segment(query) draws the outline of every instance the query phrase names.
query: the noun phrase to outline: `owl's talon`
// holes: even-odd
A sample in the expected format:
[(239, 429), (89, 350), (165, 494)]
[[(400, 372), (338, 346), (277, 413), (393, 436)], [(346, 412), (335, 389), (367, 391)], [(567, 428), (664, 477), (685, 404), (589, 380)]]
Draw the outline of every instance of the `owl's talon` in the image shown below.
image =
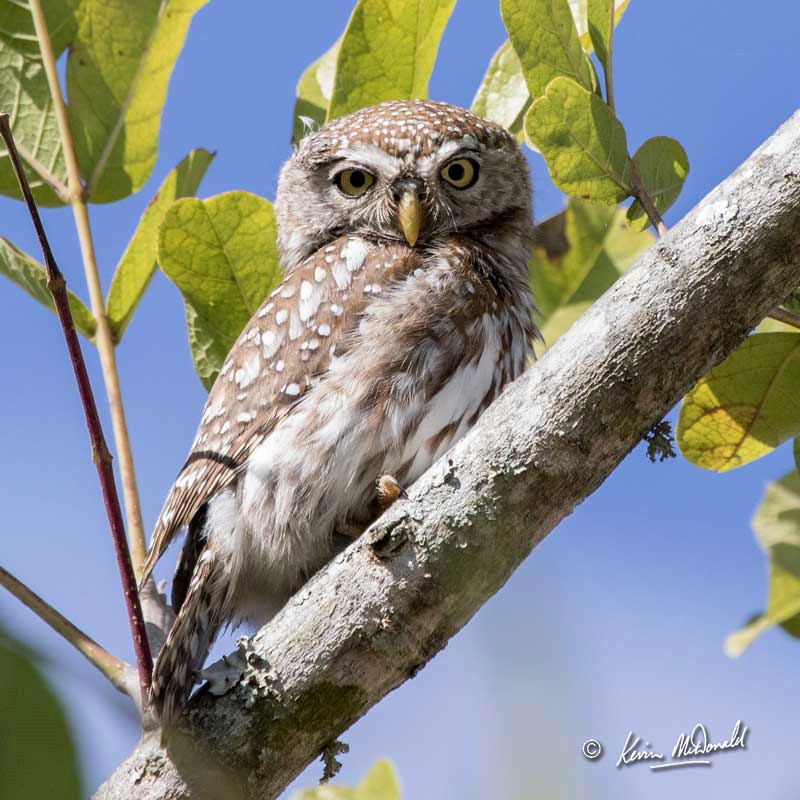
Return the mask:
[(378, 478), (376, 483), (377, 487), (378, 502), (381, 512), (386, 511), (395, 502), (400, 498), (407, 499), (408, 496), (405, 490), (396, 480), (393, 476), (386, 474)]

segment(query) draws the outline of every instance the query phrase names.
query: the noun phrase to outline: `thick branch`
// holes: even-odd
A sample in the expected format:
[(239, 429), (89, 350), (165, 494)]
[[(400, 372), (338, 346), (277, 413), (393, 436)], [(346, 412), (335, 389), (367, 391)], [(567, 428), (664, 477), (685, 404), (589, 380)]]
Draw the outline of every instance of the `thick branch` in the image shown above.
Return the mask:
[(363, 536), (306, 586), (252, 641), (247, 677), (219, 699), (203, 693), (191, 704), (184, 733), (171, 742), (169, 756), (159, 749), (157, 736), (148, 734), (97, 794), (101, 799), (275, 797), (323, 748), (391, 690), (400, 685), (435, 655), (505, 581), (539, 541), (601, 484), (650, 427), (666, 413), (696, 381), (736, 347), (745, 335), (800, 282), (800, 116), (799, 112), (727, 180), (654, 246), (572, 327), (533, 369), (516, 382), (482, 417), (477, 427), (411, 489), (409, 500), (401, 500)]

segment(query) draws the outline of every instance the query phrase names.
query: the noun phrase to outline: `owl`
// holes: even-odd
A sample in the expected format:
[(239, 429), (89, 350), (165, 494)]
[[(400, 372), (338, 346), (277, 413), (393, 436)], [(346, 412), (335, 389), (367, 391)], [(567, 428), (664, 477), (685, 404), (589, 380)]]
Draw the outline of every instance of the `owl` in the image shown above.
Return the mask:
[(230, 352), (209, 395), (192, 447), (158, 518), (144, 572), (145, 578), (180, 529), (187, 530), (172, 585), (172, 604), (177, 616), (154, 668), (151, 703), (165, 727), (175, 720), (221, 627), (244, 620), (262, 623), (274, 615), (300, 586), (381, 513), (378, 485), (410, 485), (459, 440), (503, 389), (527, 367), (536, 333), (528, 273), (533, 227), (528, 167), (514, 137), (501, 127), (457, 106), (431, 101), (385, 102), (333, 121), (303, 139), (280, 173), (276, 204), (279, 250), (286, 277), (256, 311)]

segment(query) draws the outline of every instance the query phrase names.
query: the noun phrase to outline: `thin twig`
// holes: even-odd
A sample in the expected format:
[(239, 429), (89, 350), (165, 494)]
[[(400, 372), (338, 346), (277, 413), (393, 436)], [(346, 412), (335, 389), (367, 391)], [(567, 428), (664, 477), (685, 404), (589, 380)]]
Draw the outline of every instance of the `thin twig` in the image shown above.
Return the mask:
[(37, 159), (21, 145), (16, 145), (19, 152), (23, 159), (52, 190), (63, 203), (70, 203), (69, 191), (68, 187), (53, 174), (42, 162)]
[(128, 665), (109, 652), (76, 626), (23, 583), (2, 567), (0, 567), (0, 584), (25, 605), (65, 640), (77, 650), (121, 692), (127, 694), (127, 688), (122, 679)]
[(800, 315), (779, 307), (777, 307), (771, 311), (768, 317), (793, 327), (800, 329)]
[(668, 229), (656, 207), (652, 198), (646, 189), (635, 165), (633, 159), (629, 158), (629, 171), (631, 188), (633, 196), (640, 202), (654, 227), (659, 237), (663, 237), (668, 233)]
[(9, 155), (41, 246), (47, 277), (47, 285), (52, 295), (75, 375), (83, 406), (93, 454), (113, 539), (125, 597), (142, 691), (142, 705), (146, 705), (152, 670), (152, 661), (134, 573), (127, 544), (122, 516), (116, 489), (110, 453), (107, 447), (68, 301), (66, 282), (55, 261), (48, 241), (15, 145), (7, 114), (0, 114), (0, 133), (9, 151)]
[(134, 570), (138, 580), (145, 560), (147, 551), (131, 447), (123, 405), (113, 339), (106, 312), (92, 238), (87, 205), (88, 193), (83, 187), (56, 67), (56, 63), (40, 0), (29, 0), (65, 156), (70, 198), (79, 239), (92, 312), (96, 322), (95, 343), (97, 347), (109, 404), (120, 472)]

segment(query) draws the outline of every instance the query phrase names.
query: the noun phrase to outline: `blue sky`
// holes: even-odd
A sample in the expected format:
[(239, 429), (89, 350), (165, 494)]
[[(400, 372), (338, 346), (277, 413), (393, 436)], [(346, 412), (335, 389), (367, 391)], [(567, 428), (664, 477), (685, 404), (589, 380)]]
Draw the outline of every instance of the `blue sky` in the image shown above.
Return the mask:
[[(762, 605), (767, 571), (748, 525), (765, 483), (787, 471), (792, 460), (786, 448), (742, 470), (718, 477), (680, 461), (651, 465), (640, 446), (604, 485), (546, 539), (501, 591), (422, 673), (383, 701), (343, 737), (351, 746), (340, 777), (355, 782), (380, 755), (396, 761), (407, 798), (671, 798), (685, 795), (748, 798), (755, 792), (775, 800), (796, 796), (796, 673), (800, 644), (773, 630), (736, 662), (722, 654), (722, 639)], [(132, 658), (123, 601), (72, 376), (55, 320), (8, 284), (0, 284), (0, 338), (5, 372), (0, 404), (5, 455), (0, 461), (3, 508), (0, 561), (116, 654)], [(633, 0), (615, 39), (615, 83), (618, 114), (626, 125), (631, 151), (651, 135), (674, 135), (687, 149), (692, 166), (685, 190), (666, 222), (675, 223), (800, 105), (799, 7), (794, 0), (712, 2)], [(332, 43), (346, 23), (351, 3), (322, 0), (278, 4), (247, 0), (212, 0), (196, 17), (173, 78), (162, 124), (160, 159), (146, 189), (118, 205), (92, 209), (96, 242), (105, 287), (139, 216), (166, 172), (195, 146), (218, 150), (200, 195), (242, 188), (273, 198), (279, 166), (288, 157), (295, 83), (303, 69)], [(146, 523), (150, 527), (191, 441), (205, 395), (191, 368), (178, 292), (161, 275), (155, 279), (118, 352)], [(70, 650), (14, 599), (0, 593), (2, 622), (46, 656), (48, 678), (62, 698), (77, 736), (87, 788), (93, 789), (136, 742), (136, 725), (125, 703)], [(461, 0), (447, 28), (430, 88), (433, 98), (469, 105), (489, 58), (505, 37), (495, 0)], [(668, 752), (679, 733), (703, 721), (716, 741), (727, 737), (738, 718), (751, 727), (748, 750), (719, 756), (713, 767), (653, 774), (644, 765), (617, 771), (613, 765), (630, 729)], [(78, 249), (68, 209), (44, 214), (56, 255), (73, 289), (85, 296)], [(19, 203), (0, 198), (0, 233), (38, 257), (28, 218)], [(537, 218), (557, 211), (563, 202), (537, 155), (530, 153)], [(597, 762), (584, 761), (579, 747), (590, 736), (604, 743), (607, 754)], [(96, 388), (101, 386), (95, 352), (86, 348)], [(312, 786), (321, 771), (314, 765), (299, 784)]]

